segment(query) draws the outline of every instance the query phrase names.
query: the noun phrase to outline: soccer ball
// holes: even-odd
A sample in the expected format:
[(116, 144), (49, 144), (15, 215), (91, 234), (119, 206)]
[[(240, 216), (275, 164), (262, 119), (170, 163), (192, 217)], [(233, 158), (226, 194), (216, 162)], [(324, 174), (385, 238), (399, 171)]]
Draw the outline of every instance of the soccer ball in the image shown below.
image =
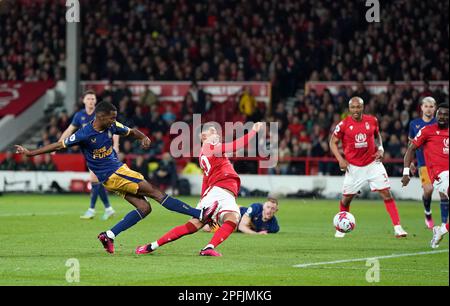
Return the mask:
[(355, 218), (351, 213), (343, 211), (344, 212), (339, 212), (334, 218), (333, 222), (336, 229), (340, 232), (344, 233), (348, 233), (352, 231), (355, 227), (356, 223), (355, 222)]

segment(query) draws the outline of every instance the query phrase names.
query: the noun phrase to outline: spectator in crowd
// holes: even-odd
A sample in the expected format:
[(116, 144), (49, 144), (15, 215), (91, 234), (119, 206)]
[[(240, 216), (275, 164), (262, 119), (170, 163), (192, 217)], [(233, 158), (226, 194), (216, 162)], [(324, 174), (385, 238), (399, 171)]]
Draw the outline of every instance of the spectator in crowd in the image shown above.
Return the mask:
[(142, 174), (146, 180), (149, 180), (149, 172), (148, 161), (142, 155), (138, 155), (134, 160), (132, 164), (132, 169)]
[(165, 145), (163, 138), (163, 133), (160, 131), (156, 131), (158, 132), (154, 133), (154, 139), (151, 143), (149, 150), (149, 154), (154, 157), (159, 155), (163, 153)]
[(56, 165), (53, 162), (50, 154), (46, 154), (44, 155), (38, 155), (33, 158), (35, 169), (37, 171), (57, 171)]
[(33, 171), (35, 170), (35, 166), (32, 160), (28, 157), (24, 155), (22, 155), (22, 159), (17, 165), (17, 169), (15, 170), (22, 171)]
[(170, 154), (167, 152), (163, 154), (162, 158), (158, 164), (158, 168), (155, 171), (153, 175), (153, 180), (158, 187), (164, 189), (166, 189), (162, 187), (170, 187), (176, 195), (176, 191), (178, 178), (176, 166)]
[(252, 95), (251, 90), (248, 86), (244, 86), (243, 90), (240, 96), (239, 103), (239, 108), (240, 112), (248, 118), (248, 121), (254, 121), (251, 119), (257, 109), (257, 103), (255, 97)]
[(0, 164), (0, 170), (5, 171), (13, 171), (17, 170), (17, 164), (14, 158), (14, 156), (13, 152), (9, 151), (7, 151), (5, 157), (5, 158)]

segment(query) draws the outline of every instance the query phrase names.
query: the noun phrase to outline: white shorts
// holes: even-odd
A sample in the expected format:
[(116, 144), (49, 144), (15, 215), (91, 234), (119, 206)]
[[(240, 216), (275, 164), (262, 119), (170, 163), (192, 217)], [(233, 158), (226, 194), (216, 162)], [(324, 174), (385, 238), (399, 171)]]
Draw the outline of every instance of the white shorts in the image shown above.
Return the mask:
[(372, 192), (377, 191), (385, 190), (390, 188), (390, 182), (385, 168), (383, 164), (379, 161), (375, 161), (370, 164), (366, 166), (362, 167), (355, 166), (353, 165), (349, 165), (346, 172), (343, 187), (343, 195), (352, 195), (356, 194), (368, 183), (370, 187)]
[(439, 174), (438, 179), (435, 180), (433, 184), (434, 188), (441, 193), (447, 194), (448, 196), (449, 182), (449, 171), (444, 171)]
[(235, 197), (228, 192), (223, 189), (219, 187), (213, 187), (206, 195), (206, 196), (202, 198), (200, 202), (196, 208), (198, 209), (202, 209), (210, 206), (217, 201), (219, 203), (217, 208), (212, 217), (213, 221), (217, 222), (218, 224), (222, 225), (223, 221), (223, 215), (228, 212), (236, 212), (240, 217), (240, 210), (236, 202)]

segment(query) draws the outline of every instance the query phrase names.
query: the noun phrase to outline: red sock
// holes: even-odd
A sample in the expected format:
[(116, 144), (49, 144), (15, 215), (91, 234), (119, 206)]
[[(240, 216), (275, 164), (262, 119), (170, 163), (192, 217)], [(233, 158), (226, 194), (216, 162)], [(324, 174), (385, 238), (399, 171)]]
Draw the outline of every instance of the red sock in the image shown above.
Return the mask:
[(385, 200), (384, 202), (387, 210), (391, 218), (392, 222), (394, 226), (399, 225), (400, 225), (400, 220), (398, 212), (394, 198), (389, 200)]
[(185, 224), (174, 228), (168, 232), (158, 240), (157, 241), (158, 245), (161, 246), (165, 244), (176, 240), (186, 235), (192, 234), (196, 232), (197, 232), (197, 228), (191, 223), (189, 222)]
[(447, 231), (449, 231), (449, 223), (447, 223), (446, 226)]
[(349, 212), (350, 210), (350, 204), (347, 206), (344, 205), (341, 199), (340, 204), (340, 212), (344, 212), (342, 211)]
[(226, 221), (216, 232), (213, 237), (209, 243), (216, 247), (222, 243), (224, 241), (233, 233), (236, 228), (237, 225), (233, 222), (229, 221)]

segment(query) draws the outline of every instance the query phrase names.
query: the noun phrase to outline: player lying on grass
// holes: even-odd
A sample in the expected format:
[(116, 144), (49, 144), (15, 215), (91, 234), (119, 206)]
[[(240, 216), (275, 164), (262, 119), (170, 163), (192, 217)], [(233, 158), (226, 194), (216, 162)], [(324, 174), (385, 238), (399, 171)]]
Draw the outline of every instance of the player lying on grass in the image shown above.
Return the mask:
[[(266, 235), (270, 233), (275, 233), (279, 232), (280, 228), (277, 219), (275, 215), (278, 211), (278, 200), (270, 196), (264, 204), (258, 203), (251, 204), (250, 207), (240, 207), (241, 218), (238, 227), (238, 231), (244, 233), (249, 234), (253, 234)], [(216, 232), (219, 227), (216, 223), (212, 225), (207, 224), (203, 227), (203, 231), (210, 232)]]
[[(379, 130), (378, 121), (375, 117), (363, 114), (364, 110), (364, 101), (359, 97), (352, 97), (349, 102), (349, 107), (350, 115), (338, 124), (330, 139), (330, 148), (338, 161), (341, 171), (345, 172), (345, 177), (343, 185), (343, 195), (340, 204), (340, 211), (350, 211), (350, 205), (353, 199), (364, 185), (369, 184), (372, 192), (378, 192), (384, 201), (387, 210), (394, 226), (394, 231), (396, 238), (408, 236), (400, 224), (400, 219), (395, 200), (390, 191), (390, 184), (388, 176), (382, 161), (384, 152), (381, 135)], [(345, 157), (344, 159), (337, 146), (341, 140)], [(335, 238), (343, 238), (346, 234), (336, 231)]]
[[(449, 203), (449, 109), (448, 104), (442, 104), (438, 106), (436, 115), (437, 123), (425, 127), (421, 129), (409, 146), (404, 158), (404, 168), (402, 182), (403, 186), (407, 186), (410, 181), (410, 165), (414, 158), (414, 154), (418, 148), (422, 148), (424, 153), (426, 163), (433, 183), (434, 189), (439, 192), (441, 200), (441, 207), (445, 207), (448, 211)], [(448, 232), (448, 219), (447, 222), (433, 228), (433, 237), (431, 244), (431, 248), (437, 248), (444, 235)]]
[[(204, 125), (201, 135), (202, 147), (199, 158), (200, 165), (204, 173), (202, 188), (202, 198), (197, 208), (202, 209), (208, 208), (217, 205), (212, 220), (221, 226), (214, 234), (211, 240), (200, 252), (200, 256), (223, 256), (215, 250), (215, 249), (231, 235), (235, 231), (240, 219), (240, 210), (236, 202), (240, 186), (240, 179), (233, 167), (226, 154), (234, 152), (246, 146), (249, 140), (254, 137), (259, 130), (263, 127), (263, 123), (255, 123), (251, 131), (243, 137), (231, 143), (224, 144), (220, 142), (220, 136), (215, 128), (209, 125)], [(136, 254), (145, 254), (153, 252), (159, 247), (187, 235), (193, 234), (203, 227), (207, 222), (202, 221), (195, 218), (190, 220), (185, 224), (174, 228), (155, 242), (142, 246), (137, 247)]]
[[(62, 141), (74, 133), (80, 128), (85, 126), (95, 119), (95, 107), (97, 100), (95, 92), (91, 90), (89, 90), (84, 93), (82, 97), (85, 108), (75, 113), (72, 122), (62, 134), (59, 141)], [(90, 208), (79, 218), (87, 220), (95, 218), (95, 206), (99, 195), (105, 207), (105, 211), (102, 219), (106, 220), (113, 216), (115, 212), (113, 208), (111, 207), (107, 193), (103, 185), (99, 181), (95, 174), (89, 169), (90, 177), (90, 181), (92, 186), (91, 195)], [(117, 154), (119, 151), (119, 135), (113, 135), (113, 147)]]
[(143, 175), (128, 168), (126, 164), (119, 161), (113, 147), (112, 139), (113, 135), (130, 136), (140, 141), (143, 148), (147, 149), (150, 144), (150, 139), (138, 130), (129, 128), (116, 121), (117, 109), (111, 103), (103, 102), (98, 104), (95, 110), (95, 119), (65, 140), (45, 146), (36, 150), (30, 151), (16, 144), (17, 152), (29, 156), (33, 156), (56, 151), (75, 145), (79, 145), (86, 159), (88, 167), (98, 178), (107, 189), (116, 193), (121, 196), (136, 208), (125, 216), (122, 220), (109, 230), (99, 234), (98, 238), (108, 253), (114, 253), (114, 239), (122, 232), (128, 229), (151, 213), (151, 206), (145, 197), (150, 197), (167, 209), (194, 217), (208, 223), (213, 213), (217, 207), (217, 205), (195, 209), (184, 203), (167, 195), (150, 183), (144, 180)]

